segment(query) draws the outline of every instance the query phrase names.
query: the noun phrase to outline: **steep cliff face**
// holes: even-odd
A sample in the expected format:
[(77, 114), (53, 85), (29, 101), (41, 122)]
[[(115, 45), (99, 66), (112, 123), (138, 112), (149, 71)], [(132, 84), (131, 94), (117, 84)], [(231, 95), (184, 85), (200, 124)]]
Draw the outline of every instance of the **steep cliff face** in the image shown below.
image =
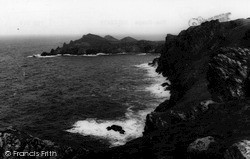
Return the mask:
[[(240, 19), (233, 21), (221, 23), (217, 21), (213, 21), (202, 24), (201, 26), (193, 27), (181, 32), (178, 36), (168, 35), (166, 39), (165, 50), (161, 55), (157, 72), (161, 73), (169, 79), (171, 83), (170, 89), (171, 93), (171, 99), (163, 103), (153, 112), (147, 116), (147, 118), (144, 135), (149, 136), (157, 132), (168, 130), (168, 135), (172, 134), (174, 138), (182, 134), (179, 146), (174, 148), (184, 152), (190, 141), (197, 137), (203, 137), (210, 136), (215, 137), (220, 141), (216, 141), (217, 146), (213, 151), (205, 150), (207, 158), (211, 158), (215, 157), (219, 158), (223, 157), (225, 150), (235, 142), (240, 140), (249, 139), (250, 135), (249, 131), (250, 127), (249, 117), (250, 113), (249, 86), (250, 79), (249, 78), (250, 57), (249, 46), (250, 42), (248, 38), (250, 23), (249, 19)], [(192, 158), (201, 157), (204, 153), (192, 151), (182, 157), (188, 156)], [(184, 124), (179, 130), (170, 127), (175, 127), (180, 124)], [(193, 127), (190, 131), (185, 124)]]
[(216, 21), (207, 22), (195, 27), (191, 27), (181, 32), (178, 36), (170, 35), (166, 37), (165, 47), (163, 52), (158, 60), (158, 65), (157, 72), (163, 74), (171, 83), (170, 90), (171, 94), (171, 98), (158, 106), (155, 110), (147, 116), (143, 137), (139, 138), (128, 143), (124, 146), (111, 149), (106, 151), (93, 153), (91, 157), (98, 158), (98, 154), (112, 158), (199, 158), (223, 158), (227, 159), (242, 158), (250, 158), (250, 131), (250, 77), (249, 73), (250, 69), (250, 54), (249, 47), (250, 43), (249, 39), (250, 19), (241, 19), (233, 21), (220, 23)]

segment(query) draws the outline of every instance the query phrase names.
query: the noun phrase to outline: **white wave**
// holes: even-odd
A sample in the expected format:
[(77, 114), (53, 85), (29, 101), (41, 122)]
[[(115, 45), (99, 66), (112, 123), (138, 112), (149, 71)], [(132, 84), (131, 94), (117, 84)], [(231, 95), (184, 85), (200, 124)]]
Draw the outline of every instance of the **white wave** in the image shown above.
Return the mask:
[(61, 56), (78, 56), (80, 55), (68, 54), (64, 54)]
[(97, 53), (97, 56), (106, 56), (111, 54), (101, 53)]
[(150, 91), (151, 93), (160, 98), (170, 97), (170, 92), (165, 90), (165, 89), (166, 88), (161, 85), (166, 82), (169, 83), (171, 83), (165, 79), (166, 78), (156, 72), (155, 69), (156, 71), (156, 66), (154, 67), (150, 66), (146, 63), (143, 64), (137, 65), (135, 66), (143, 69), (146, 69), (148, 72), (148, 76), (154, 81), (150, 86), (146, 87), (146, 90)]
[(41, 54), (34, 54), (27, 57), (30, 58), (32, 57), (37, 58), (48, 58), (62, 56), (58, 54), (58, 55), (45, 56), (41, 56)]
[[(78, 121), (74, 124), (72, 129), (66, 130), (68, 132), (73, 133), (77, 133), (81, 134), (85, 136), (94, 136), (106, 139), (110, 142), (111, 146), (114, 146), (123, 145), (127, 142), (135, 138), (142, 136), (142, 133), (144, 129), (146, 116), (149, 113), (153, 111), (158, 104), (154, 105), (152, 105), (146, 109), (135, 112), (132, 109), (133, 106), (128, 107), (125, 116), (125, 118), (118, 120), (100, 120), (91, 118), (85, 119), (87, 120)], [(147, 64), (143, 64), (139, 65), (135, 66), (138, 67), (142, 69), (146, 69), (148, 72), (147, 76), (151, 79), (148, 80), (153, 80), (153, 84), (145, 89), (147, 90), (145, 91), (150, 91), (150, 92), (155, 94), (156, 98), (160, 98), (162, 101), (169, 97), (169, 93), (166, 91), (164, 91), (164, 89), (161, 85), (164, 81), (165, 83), (165, 78), (155, 72), (155, 68), (150, 66)], [(120, 134), (120, 133), (112, 130), (108, 131), (107, 126), (118, 125), (122, 127), (125, 132), (124, 134)]]
[[(96, 53), (98, 54), (84, 54), (80, 55), (68, 54), (62, 54), (47, 56), (41, 56), (41, 54), (36, 54), (28, 56), (28, 58), (32, 57), (39, 58), (48, 58), (62, 56), (77, 56), (90, 57), (105, 56), (116, 55), (114, 54), (100, 53)], [(128, 53), (126, 53), (116, 53), (119, 55), (124, 55)]]
[(28, 56), (28, 58), (32, 57), (39, 58), (48, 58), (62, 56), (80, 56), (89, 57), (104, 56), (111, 55), (109, 54), (102, 53), (99, 53), (95, 54), (85, 54), (81, 55), (67, 54), (62, 54), (64, 55), (60, 54), (56, 55), (45, 56), (41, 56), (41, 54), (36, 54)]
[(147, 55), (147, 53), (146, 53), (141, 53), (136, 55), (143, 56)]
[(90, 57), (95, 57), (99, 55), (96, 54), (84, 54), (79, 56)]
[[(66, 131), (73, 133), (79, 133), (85, 136), (91, 135), (103, 138), (108, 139), (112, 146), (116, 146), (125, 144), (128, 140), (130, 140), (134, 138), (140, 137), (140, 135), (143, 130), (144, 126), (142, 122), (142, 120), (138, 120), (133, 118), (129, 119), (119, 120), (104, 120), (88, 119), (81, 121), (79, 121), (74, 124), (72, 129)], [(125, 132), (124, 134), (121, 134), (112, 130), (108, 131), (107, 128), (108, 126), (115, 125), (113, 124), (121, 126)]]

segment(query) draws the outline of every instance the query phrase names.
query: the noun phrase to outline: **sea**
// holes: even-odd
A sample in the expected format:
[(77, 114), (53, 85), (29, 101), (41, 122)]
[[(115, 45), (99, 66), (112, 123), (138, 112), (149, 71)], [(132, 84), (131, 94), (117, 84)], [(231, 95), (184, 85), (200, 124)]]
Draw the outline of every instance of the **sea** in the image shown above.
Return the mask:
[[(146, 115), (154, 110), (160, 103), (169, 98), (170, 94), (160, 85), (167, 80), (155, 72), (155, 68), (148, 65), (153, 59), (159, 56), (159, 54), (148, 54), (144, 53), (134, 54), (121, 53), (116, 55), (105, 54), (101, 53), (97, 55), (85, 56), (60, 56), (42, 57), (38, 55), (45, 51), (50, 51), (50, 49), (62, 46), (64, 42), (68, 43), (70, 40), (74, 40), (78, 37), (64, 36), (33, 36), (31, 37), (6, 37), (0, 38), (0, 128), (5, 128), (11, 126), (41, 139), (50, 140), (59, 144), (75, 147), (83, 147), (87, 149), (94, 149), (112, 147), (122, 145), (131, 140), (142, 136)], [(114, 124), (121, 126), (125, 132), (124, 135), (112, 130), (108, 131), (107, 127)]]

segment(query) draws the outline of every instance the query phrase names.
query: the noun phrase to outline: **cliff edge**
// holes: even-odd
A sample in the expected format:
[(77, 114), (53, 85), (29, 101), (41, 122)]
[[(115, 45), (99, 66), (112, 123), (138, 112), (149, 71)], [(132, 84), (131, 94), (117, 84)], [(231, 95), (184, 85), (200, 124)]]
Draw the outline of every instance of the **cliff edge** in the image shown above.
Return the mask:
[(166, 77), (172, 83), (169, 87), (171, 94), (171, 98), (158, 106), (155, 111), (147, 115), (143, 137), (137, 139), (130, 142), (123, 146), (100, 152), (95, 152), (88, 157), (97, 158), (99, 155), (111, 158), (155, 158), (163, 159), (176, 158), (209, 158), (213, 159), (218, 158), (232, 159), (241, 158), (250, 159), (250, 80), (250, 19), (240, 19), (227, 22), (212, 21), (203, 23), (199, 26), (191, 27), (183, 31), (178, 35), (167, 35), (163, 52), (158, 60), (157, 72)]

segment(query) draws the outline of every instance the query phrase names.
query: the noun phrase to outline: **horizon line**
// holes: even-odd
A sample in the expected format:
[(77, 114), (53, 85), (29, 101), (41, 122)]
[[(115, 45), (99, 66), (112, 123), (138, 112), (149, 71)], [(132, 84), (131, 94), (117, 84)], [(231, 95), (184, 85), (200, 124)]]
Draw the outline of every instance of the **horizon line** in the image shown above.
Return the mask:
[(84, 33), (86, 34), (3, 34), (1, 35), (0, 33), (0, 39), (3, 38), (14, 38), (14, 37), (18, 38), (22, 38), (39, 37), (77, 37), (81, 38), (83, 35), (92, 34), (97, 35), (103, 37), (109, 35), (115, 38), (120, 39), (127, 37), (131, 37), (136, 39), (139, 40), (150, 40), (155, 39), (154, 41), (158, 40), (159, 41), (165, 40), (166, 35), (167, 36), (166, 32), (165, 34), (132, 34), (112, 34), (106, 33), (108, 34), (89, 33)]

